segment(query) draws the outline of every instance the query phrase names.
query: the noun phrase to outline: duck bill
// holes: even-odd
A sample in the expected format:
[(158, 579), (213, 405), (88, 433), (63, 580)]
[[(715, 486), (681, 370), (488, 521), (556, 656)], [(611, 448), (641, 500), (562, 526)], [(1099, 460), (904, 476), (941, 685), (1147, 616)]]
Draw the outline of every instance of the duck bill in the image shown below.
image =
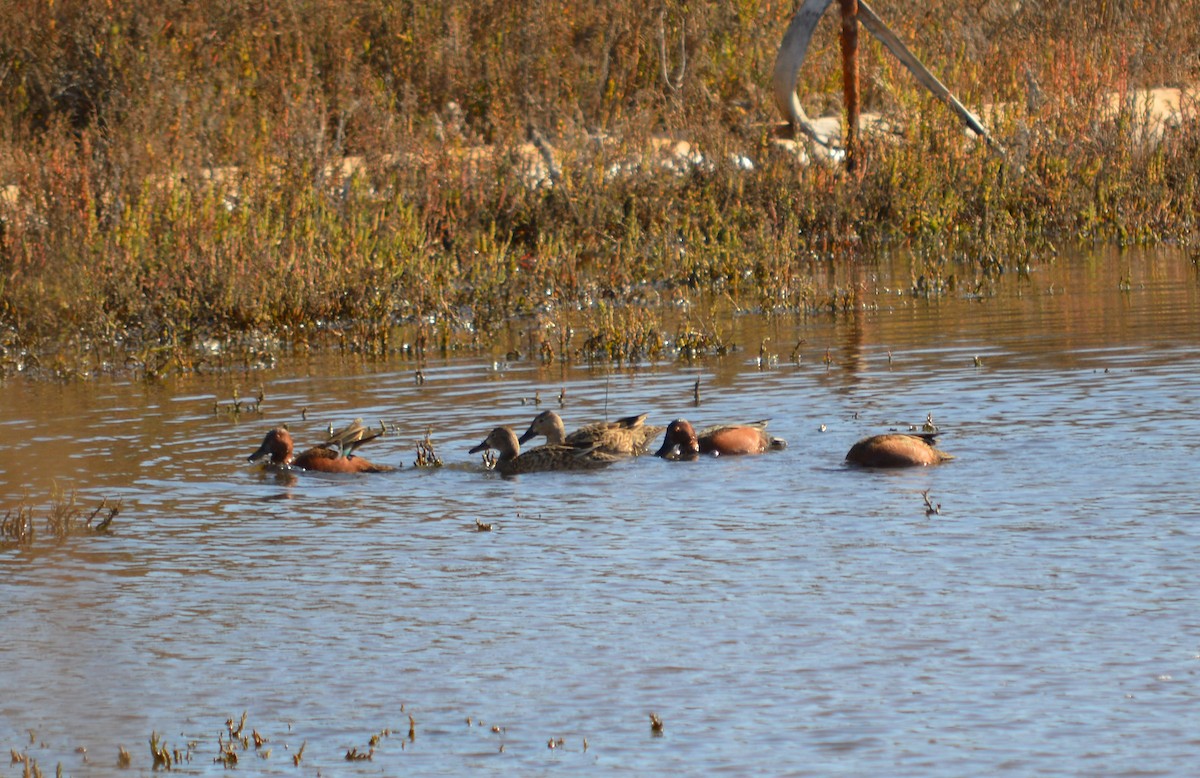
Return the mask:
[(485, 450), (489, 447), (486, 441), (471, 448), (468, 453), (472, 454), (481, 452)]
[(267, 443), (265, 441), (262, 446), (248, 457), (248, 462), (254, 462), (270, 453)]
[(665, 441), (655, 454), (656, 457), (677, 460), (688, 460), (697, 458), (700, 452), (698, 442), (693, 440), (683, 443), (669, 441)]
[(537, 433), (532, 425), (529, 429), (518, 438), (518, 442), (521, 444), (525, 444), (530, 440), (537, 436)]

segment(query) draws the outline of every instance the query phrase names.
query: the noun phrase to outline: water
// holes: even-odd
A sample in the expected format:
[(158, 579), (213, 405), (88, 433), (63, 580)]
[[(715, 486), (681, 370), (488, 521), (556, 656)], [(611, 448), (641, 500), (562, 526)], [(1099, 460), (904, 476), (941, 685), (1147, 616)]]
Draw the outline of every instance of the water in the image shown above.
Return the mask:
[[(907, 286), (908, 268), (864, 267), (855, 279), (879, 310), (834, 317), (723, 320), (724, 334), (743, 348), (722, 360), (614, 372), (462, 359), (429, 364), (419, 387), (410, 361), (367, 365), (331, 357), (293, 360), (268, 373), (184, 376), (159, 386), (120, 382), (73, 385), (7, 383), (1, 405), (9, 456), (0, 467), (6, 510), (24, 497), (42, 519), (54, 490), (75, 491), (83, 504), (122, 499), (112, 535), (0, 550), (0, 743), (70, 775), (116, 775), (118, 746), (130, 750), (134, 774), (150, 774), (149, 733), (191, 756), (176, 772), (217, 776), (218, 737), (240, 716), (268, 742), (239, 753), (241, 769), (257, 774), (676, 773), (748, 775), (1185, 775), (1194, 772), (1200, 704), (1200, 539), (1194, 465), (1200, 433), (1197, 271), (1180, 252), (1067, 259), (1026, 279), (1005, 278), (994, 298), (923, 301), (889, 291)], [(467, 451), (496, 423), (528, 424), (535, 394), (550, 408), (564, 388), (568, 427), (609, 416), (648, 411), (655, 424), (683, 415), (697, 424), (765, 418), (792, 445), (783, 453), (672, 464), (645, 457), (596, 473), (535, 474), (507, 480), (483, 472)], [(244, 462), (270, 425), (287, 421), (301, 445), (358, 416), (395, 427), (362, 453), (404, 470), (375, 476), (278, 478)], [(924, 420), (931, 413), (956, 461), (937, 468), (878, 473), (845, 468), (840, 461), (856, 438)], [(213, 403), (263, 383), (264, 414), (214, 413)], [(410, 467), (427, 425), (447, 466), (434, 472)], [(387, 728), (370, 762), (344, 760)], [(763, 339), (779, 361), (756, 364)], [(664, 721), (661, 737), (651, 733), (649, 712)], [(923, 492), (942, 512), (926, 515)]]

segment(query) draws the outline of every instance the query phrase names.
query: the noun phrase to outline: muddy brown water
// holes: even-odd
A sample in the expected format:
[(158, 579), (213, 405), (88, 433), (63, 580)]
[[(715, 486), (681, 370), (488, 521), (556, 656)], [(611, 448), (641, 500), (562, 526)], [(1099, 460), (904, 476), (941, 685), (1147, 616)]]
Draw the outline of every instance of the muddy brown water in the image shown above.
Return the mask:
[[(617, 371), (468, 359), (430, 362), (418, 387), (412, 363), (297, 358), (260, 374), (180, 377), (159, 385), (113, 381), (62, 385), (7, 381), (0, 404), (7, 448), (0, 472), (6, 509), (25, 497), (42, 518), (54, 489), (124, 501), (112, 534), (0, 551), (0, 743), (70, 775), (117, 775), (118, 745), (131, 751), (134, 774), (150, 774), (149, 734), (191, 755), (178, 772), (217, 775), (218, 736), (239, 716), (269, 742), (240, 754), (240, 769), (263, 774), (666, 773), (747, 775), (1192, 774), (1196, 765), (1200, 703), (1200, 524), (1196, 459), (1200, 430), (1200, 282), (1183, 251), (1068, 257), (1023, 279), (1007, 275), (992, 298), (912, 299), (908, 265), (865, 267), (858, 275), (879, 310), (812, 318), (739, 316), (721, 324), (742, 350), (694, 365), (664, 363)], [(467, 451), (495, 423), (527, 424), (535, 394), (572, 424), (644, 411), (659, 425), (681, 415), (697, 423), (767, 418), (791, 446), (780, 454), (673, 464), (645, 457), (598, 472), (525, 475), (510, 481), (485, 472)], [(356, 417), (389, 423), (393, 432), (362, 453), (405, 469), (381, 476), (277, 478), (244, 461), (271, 425), (286, 421), (302, 443)], [(856, 438), (922, 421), (931, 413), (956, 461), (937, 468), (884, 473), (849, 469), (840, 461)], [(262, 415), (213, 413), (213, 402), (264, 384), (267, 398)], [(445, 468), (413, 469), (414, 446), (429, 426)], [(370, 762), (344, 760), (386, 728)], [(779, 362), (757, 363), (763, 339)], [(662, 717), (662, 735), (651, 733), (649, 712)], [(923, 491), (942, 513), (926, 515)]]

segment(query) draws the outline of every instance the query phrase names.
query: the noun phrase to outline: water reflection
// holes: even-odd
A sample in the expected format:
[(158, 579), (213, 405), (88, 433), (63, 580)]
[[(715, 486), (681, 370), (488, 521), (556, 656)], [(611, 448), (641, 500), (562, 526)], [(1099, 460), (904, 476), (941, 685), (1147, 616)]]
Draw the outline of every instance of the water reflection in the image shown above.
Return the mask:
[[(267, 374), (181, 377), (162, 384), (8, 385), (2, 401), (11, 454), (0, 467), (6, 495), (43, 507), (55, 488), (126, 501), (113, 535), (0, 553), (0, 593), (7, 604), (0, 636), (0, 742), (76, 774), (114, 774), (118, 744), (148, 773), (147, 737), (156, 730), (174, 747), (197, 742), (186, 772), (218, 774), (216, 735), (241, 714), (270, 741), (271, 757), (245, 755), (254, 772), (295, 774), (292, 757), (305, 742), (304, 767), (334, 774), (591, 771), (926, 775), (1189, 772), (1195, 744), (1187, 724), (1197, 701), (1195, 448), (1200, 430), (1195, 268), (1178, 253), (1085, 258), (998, 282), (994, 297), (923, 300), (907, 295), (909, 268), (865, 265), (857, 272), (876, 309), (827, 317), (730, 317), (724, 336), (742, 347), (724, 360), (613, 371), (515, 362), (500, 371), (481, 359), (426, 364), (420, 386), (408, 361), (368, 365), (326, 356), (297, 360)], [(683, 415), (697, 425), (771, 417), (771, 431), (791, 443), (784, 453), (674, 465), (647, 457), (593, 473), (550, 473), (506, 479), (483, 473), (467, 450), (498, 422), (522, 428), (544, 407), (559, 409), (569, 426), (646, 411), (655, 424)], [(389, 426), (369, 458), (404, 469), (365, 477), (261, 473), (244, 462), (272, 425), (285, 422), (305, 441), (358, 417)], [(864, 435), (923, 420), (932, 413), (956, 462), (936, 468), (867, 474), (841, 466), (849, 445)], [(213, 400), (263, 383), (263, 414), (213, 413)], [(429, 427), (445, 468), (414, 469), (415, 446)], [(343, 760), (389, 726), (370, 763)], [(663, 737), (651, 737), (649, 711), (663, 717)], [(759, 345), (778, 357), (760, 370)], [(943, 507), (927, 517), (922, 492)]]

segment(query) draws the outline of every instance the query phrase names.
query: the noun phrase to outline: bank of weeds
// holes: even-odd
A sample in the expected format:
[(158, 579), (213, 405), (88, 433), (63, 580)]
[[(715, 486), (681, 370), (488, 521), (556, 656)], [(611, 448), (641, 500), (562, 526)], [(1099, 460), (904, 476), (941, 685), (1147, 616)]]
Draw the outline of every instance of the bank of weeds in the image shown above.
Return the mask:
[[(822, 164), (802, 164), (775, 145), (768, 72), (792, 5), (772, 2), (644, 7), (631, 3), (342, 4), (313, 0), (281, 10), (255, 4), (18, 2), (0, 23), (0, 182), (8, 187), (0, 201), (0, 371), (70, 376), (130, 368), (151, 376), (206, 365), (261, 365), (285, 349), (333, 346), (374, 355), (487, 348), (514, 318), (528, 323), (528, 358), (623, 360), (719, 349), (713, 301), (762, 311), (822, 312), (866, 304), (860, 289), (827, 287), (823, 268), (911, 251), (914, 295), (984, 289), (999, 273), (1049, 260), (1059, 241), (1185, 242), (1194, 236), (1200, 152), (1195, 106), (1184, 104), (1184, 122), (1152, 143), (1140, 139), (1143, 105), (1107, 113), (1105, 95), (1148, 85), (1197, 83), (1200, 3), (1106, 2), (1088, 20), (1054, 4), (887, 4), (878, 9), (968, 104), (1006, 103), (992, 130), (1009, 151), (1004, 159), (969, 141), (944, 108), (920, 93), (902, 69), (865, 38), (862, 63), (866, 108), (885, 112), (899, 132), (869, 137), (859, 176)], [(832, 15), (818, 31), (799, 89), (811, 114), (838, 108), (836, 23)], [(532, 177), (520, 145), (536, 134), (552, 145), (559, 169)], [(687, 139), (702, 156), (667, 161), (646, 152), (650, 136), (664, 133)], [(341, 164), (350, 154), (363, 159), (352, 171)], [(697, 313), (679, 323), (681, 303)]]

